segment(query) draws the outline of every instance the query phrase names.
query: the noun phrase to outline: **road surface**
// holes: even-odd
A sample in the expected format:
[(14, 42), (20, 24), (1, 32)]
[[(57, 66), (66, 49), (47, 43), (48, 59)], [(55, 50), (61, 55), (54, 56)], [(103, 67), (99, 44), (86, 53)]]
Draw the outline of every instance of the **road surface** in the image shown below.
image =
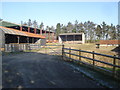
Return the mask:
[(3, 81), (2, 79), (3, 87), (6, 88), (102, 88), (96, 82), (92, 80), (87, 77), (86, 77), (81, 73), (75, 70), (70, 66), (62, 62), (65, 62), (61, 60), (56, 56), (49, 55), (40, 53), (30, 52), (28, 53), (15, 54), (5, 55), (3, 57)]

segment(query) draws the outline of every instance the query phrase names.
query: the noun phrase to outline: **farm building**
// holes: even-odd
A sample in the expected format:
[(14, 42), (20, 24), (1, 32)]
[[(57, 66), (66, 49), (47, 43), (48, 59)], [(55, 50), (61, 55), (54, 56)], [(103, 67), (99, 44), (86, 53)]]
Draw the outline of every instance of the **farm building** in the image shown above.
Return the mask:
[(44, 36), (32, 33), (21, 31), (15, 29), (3, 27), (4, 26), (0, 26), (0, 30), (4, 31), (3, 32), (3, 34), (2, 34), (5, 39), (4, 38), (5, 42), (4, 40), (5, 44), (16, 43), (18, 44), (23, 43), (41, 43), (41, 44), (44, 42), (38, 42), (41, 40), (45, 40), (45, 37)]
[[(52, 36), (52, 41), (54, 38), (54, 32), (45, 30), (40, 30), (40, 29), (27, 26), (23, 25), (15, 24), (10, 22), (4, 21), (2, 21), (2, 23), (0, 27), (0, 34), (1, 32), (0, 36), (2, 43), (0, 45), (1, 45), (0, 48), (9, 48), (7, 49), (12, 48), (17, 48), (17, 49), (21, 47), (20, 45), (22, 45), (26, 47), (29, 47), (25, 45), (29, 45), (28, 44), (30, 45), (28, 46), (36, 44), (39, 45), (45, 45), (46, 43), (46, 38), (48, 38), (50, 40)], [(38, 47), (37, 45), (36, 47)]]
[(79, 43), (84, 44), (85, 42), (85, 37), (84, 33), (65, 33), (61, 34), (58, 36), (59, 42), (60, 43)]
[(100, 40), (99, 44), (101, 45), (99, 46), (119, 46), (120, 44), (120, 40)]
[[(5, 21), (2, 21), (2, 26), (5, 27), (10, 28), (16, 30), (23, 31), (24, 33), (28, 32), (30, 35), (32, 33), (36, 35), (40, 35), (45, 37), (47, 41), (49, 40), (50, 42), (50, 40), (54, 41), (55, 37), (55, 35), (53, 31), (45, 30), (41, 30), (38, 28), (34, 28), (29, 26), (17, 24)], [(34, 36), (33, 34), (32, 36)], [(30, 43), (31, 43), (31, 42), (30, 41)]]

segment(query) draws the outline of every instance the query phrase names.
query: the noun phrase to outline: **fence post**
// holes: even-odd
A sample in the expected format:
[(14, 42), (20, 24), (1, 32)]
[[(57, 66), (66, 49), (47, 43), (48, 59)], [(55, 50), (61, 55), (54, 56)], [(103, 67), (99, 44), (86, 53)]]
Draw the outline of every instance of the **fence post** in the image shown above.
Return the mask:
[[(113, 65), (117, 65), (116, 64), (116, 57), (115, 59), (116, 55), (114, 55), (113, 61)], [(113, 67), (113, 75), (115, 78), (115, 71), (116, 67), (114, 66)]]
[(69, 46), (69, 60), (72, 61), (70, 60), (71, 56), (71, 48)]
[(95, 57), (94, 50), (92, 55), (93, 59), (93, 67), (95, 64), (95, 60), (94, 62)]
[[(79, 56), (81, 56), (81, 49), (79, 49)], [(79, 57), (80, 62), (81, 61), (81, 57)]]
[(62, 46), (62, 59), (64, 56), (64, 43)]

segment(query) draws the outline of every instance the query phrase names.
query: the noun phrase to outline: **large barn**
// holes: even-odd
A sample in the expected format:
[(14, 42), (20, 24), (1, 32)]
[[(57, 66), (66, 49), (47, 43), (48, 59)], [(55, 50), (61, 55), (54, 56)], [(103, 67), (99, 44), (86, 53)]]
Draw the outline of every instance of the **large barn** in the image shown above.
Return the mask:
[(17, 24), (5, 21), (2, 21), (2, 25), (1, 25), (0, 29), (4, 31), (5, 35), (5, 43), (8, 43), (6, 44), (11, 43), (37, 43), (35, 42), (39, 39), (49, 39), (50, 41), (50, 39), (54, 40), (54, 36), (55, 38), (54, 33), (53, 31), (41, 30), (38, 28), (34, 28), (29, 26)]
[(58, 36), (59, 42), (60, 43), (79, 43), (84, 44), (85, 42), (85, 37), (84, 33), (65, 33), (61, 34)]
[(1, 44), (2, 49), (3, 47), (4, 49), (5, 45), (10, 44), (8, 45), (12, 44), (17, 45), (15, 44), (19, 45), (18, 44), (20, 45), (25, 44), (34, 44), (45, 45), (46, 43), (46, 39), (47, 39), (51, 40), (50, 39), (54, 40), (54, 33), (53, 31), (41, 30), (38, 28), (34, 28), (29, 26), (23, 25), (21, 25), (5, 21), (1, 21), (0, 32), (1, 33), (0, 36), (2, 42)]

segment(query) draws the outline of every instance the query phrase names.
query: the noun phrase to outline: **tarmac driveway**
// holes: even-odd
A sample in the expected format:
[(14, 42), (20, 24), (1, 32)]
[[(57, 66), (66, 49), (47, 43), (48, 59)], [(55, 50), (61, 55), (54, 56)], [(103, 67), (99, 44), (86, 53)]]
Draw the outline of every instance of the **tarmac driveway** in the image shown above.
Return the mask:
[(98, 86), (98, 84), (92, 80), (85, 76), (79, 72), (75, 70), (70, 66), (62, 62), (65, 62), (63, 61), (56, 56), (49, 55), (40, 53), (35, 53), (29, 52), (31, 53), (27, 53), (15, 54), (7, 55), (3, 56), (3, 76), (2, 74), (3, 79), (2, 81), (4, 89), (5, 88), (17, 88), (15, 87), (22, 88), (99, 88), (102, 86)]

